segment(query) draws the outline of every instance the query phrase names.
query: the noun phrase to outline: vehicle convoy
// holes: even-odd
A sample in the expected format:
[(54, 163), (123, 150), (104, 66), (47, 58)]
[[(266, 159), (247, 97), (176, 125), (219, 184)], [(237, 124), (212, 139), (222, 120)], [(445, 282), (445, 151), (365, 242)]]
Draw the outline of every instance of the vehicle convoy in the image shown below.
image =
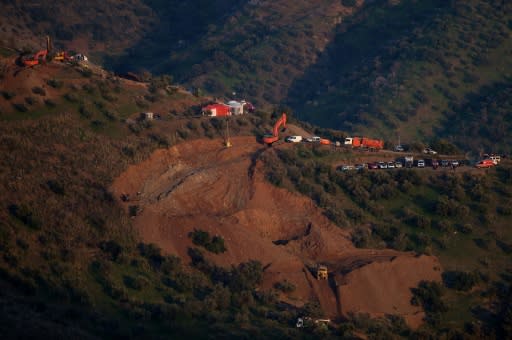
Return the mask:
[(263, 142), (269, 146), (271, 146), (271, 145), (279, 140), (279, 130), (282, 125), (283, 127), (283, 132), (286, 128), (286, 124), (287, 118), (286, 113), (282, 113), (281, 117), (278, 119), (274, 125), (272, 133), (266, 134), (263, 137)]
[(357, 148), (373, 150), (380, 150), (384, 148), (384, 140), (372, 139), (365, 137), (346, 137), (343, 145), (350, 146), (350, 144), (353, 148)]

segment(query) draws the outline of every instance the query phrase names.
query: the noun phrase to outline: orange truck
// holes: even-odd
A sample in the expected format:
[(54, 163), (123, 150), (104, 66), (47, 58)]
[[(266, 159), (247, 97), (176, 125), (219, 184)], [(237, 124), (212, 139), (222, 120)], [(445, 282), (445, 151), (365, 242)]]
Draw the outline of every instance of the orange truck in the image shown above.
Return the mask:
[(282, 116), (278, 119), (273, 128), (273, 130), (271, 134), (265, 134), (263, 137), (263, 142), (269, 146), (270, 146), (275, 142), (279, 140), (279, 130), (282, 125), (284, 129), (286, 128), (286, 124), (287, 118), (286, 113), (282, 113)]
[(374, 150), (380, 150), (384, 148), (384, 140), (372, 139), (365, 137), (347, 137), (346, 139), (345, 137), (344, 145), (348, 146), (352, 146), (354, 148), (360, 148)]

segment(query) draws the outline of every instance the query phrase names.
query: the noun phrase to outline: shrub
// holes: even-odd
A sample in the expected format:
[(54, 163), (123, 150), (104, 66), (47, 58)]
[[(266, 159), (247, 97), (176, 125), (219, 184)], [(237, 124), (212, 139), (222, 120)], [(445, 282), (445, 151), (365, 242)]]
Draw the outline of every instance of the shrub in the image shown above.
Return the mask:
[(33, 93), (39, 95), (44, 96), (46, 95), (46, 91), (41, 87), (37, 86), (35, 87), (33, 87), (32, 90)]
[(47, 185), (50, 190), (56, 194), (61, 195), (65, 194), (64, 193), (64, 189), (63, 185), (59, 182), (55, 180), (49, 180), (48, 182), (47, 180)]
[(188, 121), (186, 125), (188, 129), (193, 130), (191, 131), (196, 131), (198, 127), (197, 123), (194, 121)]
[(45, 99), (44, 101), (45, 105), (51, 108), (56, 107), (56, 103), (53, 100), (49, 99)]
[(150, 134), (150, 138), (156, 142), (159, 146), (167, 147), (171, 144), (170, 143), (167, 137), (163, 135), (152, 133), (154, 134)]
[(465, 234), (469, 234), (472, 233), (473, 229), (473, 226), (471, 224), (467, 223), (465, 224), (458, 224), (457, 226), (457, 230)]
[(281, 291), (285, 293), (290, 293), (294, 291), (295, 291), (296, 287), (290, 282), (286, 280), (282, 281), (281, 281), (274, 284), (274, 286), (276, 289)]
[(92, 117), (92, 112), (87, 109), (86, 107), (82, 106), (79, 108), (79, 112), (81, 116), (88, 119)]
[(58, 89), (62, 87), (63, 86), (63, 82), (59, 80), (53, 79), (49, 79), (48, 81), (47, 79), (47, 84), (52, 87)]
[(210, 237), (208, 232), (200, 230), (195, 229), (194, 231), (189, 233), (189, 236), (194, 244), (199, 245), (205, 247), (210, 241)]
[(231, 272), (231, 281), (228, 283), (232, 291), (252, 290), (260, 283), (262, 278), (263, 268), (260, 262), (252, 260), (245, 263), (241, 263), (237, 268), (233, 268)]
[(204, 247), (207, 250), (216, 254), (222, 253), (226, 251), (226, 248), (224, 243), (224, 239), (220, 236), (215, 236), (211, 239), (208, 232), (200, 230), (195, 229), (194, 231), (189, 233), (189, 236), (194, 244)]
[(189, 135), (187, 131), (182, 129), (179, 129), (177, 132), (180, 138), (184, 139), (188, 139), (187, 138)]
[(139, 275), (139, 276), (134, 277), (127, 275), (123, 276), (123, 281), (126, 287), (137, 290), (141, 290), (149, 285), (149, 283), (148, 279), (144, 277)]
[(26, 96), (25, 101), (28, 105), (33, 105), (38, 103), (36, 102), (38, 102), (36, 98), (32, 97), (27, 97)]
[(139, 211), (139, 206), (137, 205), (130, 205), (129, 208), (129, 215), (130, 217), (134, 217), (137, 216), (137, 215)]
[(512, 207), (510, 206), (498, 206), (496, 209), (497, 213), (504, 216), (510, 216), (512, 213)]
[(28, 110), (28, 109), (24, 104), (20, 103), (13, 103), (12, 105), (17, 111), (22, 112), (27, 112)]
[(109, 254), (111, 259), (116, 261), (121, 254), (123, 250), (122, 246), (117, 243), (116, 241), (111, 240), (109, 241), (104, 241), (100, 243), (99, 247), (104, 253)]
[(9, 206), (9, 212), (23, 223), (29, 227), (33, 229), (41, 229), (42, 223), (32, 212), (27, 206), (23, 205), (18, 206), (18, 205), (13, 204)]
[(354, 7), (357, 3), (357, 1), (355, 0), (342, 0), (341, 2), (343, 6), (348, 7)]
[(69, 93), (69, 92), (65, 94), (64, 93), (64, 98), (70, 102), (73, 103), (75, 103), (79, 101), (79, 99), (77, 95), (73, 93)]
[(161, 253), (161, 249), (157, 246), (154, 244), (149, 244), (139, 243), (138, 248), (141, 256), (142, 256), (148, 259), (153, 266), (159, 268), (161, 265), (165, 260), (164, 256)]
[(443, 272), (442, 276), (444, 285), (449, 288), (461, 291), (469, 291), (473, 286), (477, 284), (478, 280), (478, 276), (474, 273), (465, 272), (459, 271), (446, 271), (448, 272)]
[(9, 100), (15, 97), (17, 95), (13, 92), (5, 91), (2, 91), (2, 97), (3, 95), (4, 99)]
[(220, 236), (214, 236), (212, 239), (212, 240), (206, 247), (207, 250), (216, 254), (222, 253), (226, 251), (226, 248), (224, 243), (224, 239)]
[(82, 76), (86, 78), (90, 78), (93, 74), (92, 70), (88, 68), (82, 68), (78, 71), (82, 74)]
[(414, 305), (420, 305), (424, 308), (427, 313), (432, 312), (443, 312), (447, 310), (447, 309), (441, 298), (443, 294), (442, 286), (438, 282), (421, 281), (417, 288), (411, 288), (413, 295), (411, 302)]

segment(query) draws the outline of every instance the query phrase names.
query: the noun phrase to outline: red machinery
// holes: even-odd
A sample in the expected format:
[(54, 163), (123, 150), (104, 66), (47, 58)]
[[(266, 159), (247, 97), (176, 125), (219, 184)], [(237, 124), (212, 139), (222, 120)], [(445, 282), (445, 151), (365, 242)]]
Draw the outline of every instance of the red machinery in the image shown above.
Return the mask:
[(285, 127), (286, 129), (286, 122), (287, 118), (285, 113), (282, 113), (282, 116), (278, 119), (273, 128), (272, 134), (265, 134), (263, 138), (263, 142), (269, 146), (270, 146), (275, 142), (279, 140), (279, 129), (282, 125), (284, 129)]
[(41, 50), (32, 56), (26, 57), (22, 57), (21, 60), (24, 66), (33, 66), (37, 65), (46, 61), (46, 58), (51, 49), (51, 42), (49, 36), (47, 36), (46, 39), (46, 45), (47, 45), (45, 50)]

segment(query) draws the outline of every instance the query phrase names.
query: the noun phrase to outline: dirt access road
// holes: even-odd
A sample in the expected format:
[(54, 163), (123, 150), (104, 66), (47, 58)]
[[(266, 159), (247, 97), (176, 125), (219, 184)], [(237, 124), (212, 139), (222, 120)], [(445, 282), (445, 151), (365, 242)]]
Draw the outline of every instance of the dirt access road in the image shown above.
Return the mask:
[[(233, 137), (233, 147), (225, 148), (220, 140), (205, 139), (192, 141), (156, 151), (144, 162), (131, 166), (113, 182), (112, 189), (117, 198), (127, 194), (132, 198), (127, 202), (118, 201), (127, 208), (131, 205), (138, 205), (141, 210), (133, 221), (142, 241), (157, 244), (164, 252), (177, 255), (189, 262), (187, 251), (193, 245), (187, 234), (195, 229), (207, 230), (211, 235), (222, 235), (228, 251), (217, 255), (208, 253), (208, 259), (219, 265), (228, 266), (252, 259), (260, 261), (265, 268), (262, 289), (270, 289), (278, 282), (287, 280), (295, 285), (295, 291), (280, 298), (299, 307), (309, 301), (319, 301), (326, 316), (335, 319), (353, 312), (368, 313), (375, 316), (390, 314), (403, 315), (410, 326), (417, 327), (424, 315), (418, 307), (410, 305), (412, 287), (416, 287), (420, 280), (440, 280), (440, 266), (437, 258), (387, 250), (356, 249), (350, 240), (350, 232), (339, 228), (330, 222), (309, 198), (274, 186), (265, 181), (259, 156), (274, 150), (257, 143), (254, 137)], [(329, 281), (317, 281), (312, 270), (319, 263), (327, 264), (330, 269)]]

